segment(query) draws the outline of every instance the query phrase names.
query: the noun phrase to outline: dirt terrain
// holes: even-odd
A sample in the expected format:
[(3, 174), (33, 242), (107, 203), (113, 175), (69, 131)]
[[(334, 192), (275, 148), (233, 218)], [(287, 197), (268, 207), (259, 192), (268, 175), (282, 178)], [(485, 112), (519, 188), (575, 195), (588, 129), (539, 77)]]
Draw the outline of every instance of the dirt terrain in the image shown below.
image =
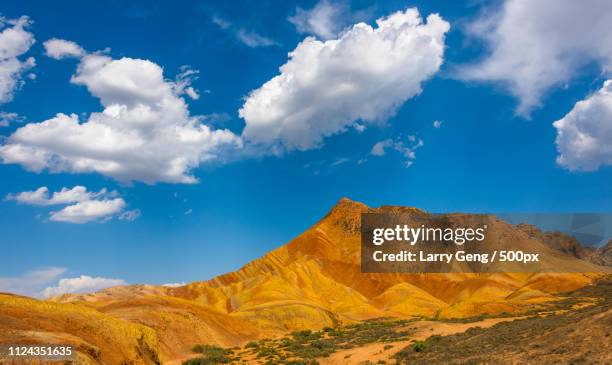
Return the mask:
[(400, 364), (549, 364), (612, 364), (612, 279), (608, 278), (574, 293), (569, 298), (591, 297), (595, 299), (590, 306), (581, 306), (577, 309), (555, 312), (542, 316), (536, 316), (526, 319), (501, 323), (489, 328), (473, 328), (463, 333), (442, 337), (429, 337), (424, 343), (424, 349), (418, 352), (409, 346), (395, 356)]

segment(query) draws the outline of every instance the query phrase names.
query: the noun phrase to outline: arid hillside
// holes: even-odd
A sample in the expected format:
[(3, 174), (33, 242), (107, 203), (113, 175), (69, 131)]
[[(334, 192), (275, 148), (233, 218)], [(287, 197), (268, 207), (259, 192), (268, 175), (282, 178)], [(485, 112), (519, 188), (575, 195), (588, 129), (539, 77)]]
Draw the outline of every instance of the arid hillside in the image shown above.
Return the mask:
[[(0, 342), (37, 342), (72, 343), (77, 346), (84, 363), (115, 363), (118, 358), (128, 359), (133, 364), (161, 363), (190, 356), (193, 345), (200, 343), (214, 344), (226, 347), (241, 346), (249, 341), (280, 336), (290, 331), (308, 329), (315, 330), (384, 317), (400, 319), (429, 318), (443, 319), (472, 317), (484, 314), (494, 315), (503, 313), (521, 315), (558, 299), (557, 293), (575, 290), (589, 284), (606, 269), (551, 246), (539, 236), (491, 216), (486, 218), (492, 239), (503, 239), (528, 247), (536, 247), (547, 254), (541, 267), (571, 267), (585, 273), (498, 273), (482, 274), (467, 272), (460, 267), (456, 272), (443, 274), (363, 274), (360, 268), (360, 217), (362, 212), (401, 212), (425, 217), (429, 214), (415, 208), (399, 207), (370, 208), (360, 203), (343, 198), (323, 219), (289, 243), (248, 264), (241, 269), (209, 280), (175, 288), (141, 285), (111, 288), (92, 294), (66, 295), (43, 301), (7, 295), (0, 295)], [(449, 215), (450, 219), (461, 219), (461, 215)]]

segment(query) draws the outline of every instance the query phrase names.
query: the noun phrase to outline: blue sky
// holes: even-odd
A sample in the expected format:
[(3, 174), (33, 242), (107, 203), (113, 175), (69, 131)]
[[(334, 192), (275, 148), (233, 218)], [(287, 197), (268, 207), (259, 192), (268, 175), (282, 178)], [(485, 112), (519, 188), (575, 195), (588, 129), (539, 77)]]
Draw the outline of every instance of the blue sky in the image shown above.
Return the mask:
[[(20, 80), (0, 106), (8, 125), (0, 128), (3, 146), (19, 144), (38, 149), (35, 135), (19, 141), (12, 135), (21, 128), (53, 118), (58, 113), (77, 114), (81, 123), (111, 104), (101, 105), (100, 97), (122, 98), (97, 88), (94, 77), (71, 83), (79, 65), (92, 55), (118, 60), (124, 57), (149, 61), (163, 68), (164, 83), (175, 82), (167, 98), (183, 99), (190, 116), (196, 116), (213, 131), (225, 129), (237, 139), (226, 147), (214, 149), (215, 159), (198, 161), (180, 174), (164, 179), (153, 166), (146, 180), (132, 172), (104, 173), (97, 167), (81, 172), (72, 161), (69, 169), (47, 165), (39, 171), (29, 171), (26, 163), (9, 163), (5, 153), (0, 169), (0, 222), (1, 242), (0, 288), (32, 294), (64, 277), (114, 278), (129, 283), (167, 283), (203, 280), (235, 269), (291, 239), (321, 218), (343, 196), (374, 206), (386, 204), (414, 206), (434, 212), (609, 212), (612, 201), (611, 139), (612, 106), (604, 85), (612, 58), (612, 51), (592, 40), (597, 26), (575, 29), (590, 41), (576, 40), (590, 51), (576, 48), (553, 50), (556, 43), (539, 35), (530, 40), (512, 39), (511, 29), (520, 0), (495, 5), (484, 2), (405, 1), (367, 2), (319, 2), (244, 1), (240, 6), (210, 2), (55, 2), (24, 1), (3, 3), (4, 29), (16, 27), (16, 20), (26, 15), (32, 22), (23, 28), (37, 40), (16, 58), (23, 63), (22, 70), (10, 76)], [(371, 95), (358, 88), (343, 99), (333, 99), (355, 110), (378, 94), (401, 100), (390, 108), (384, 99), (374, 121), (346, 116), (347, 110), (315, 105), (321, 112), (303, 120), (280, 117), (270, 123), (287, 128), (286, 120), (312, 125), (324, 115), (340, 124), (331, 132), (310, 138), (285, 128), (279, 137), (253, 117), (264, 102), (254, 97), (250, 115), (238, 115), (250, 93), (279, 74), (279, 67), (288, 62), (288, 56), (307, 35), (319, 40), (344, 39), (343, 32), (359, 21), (376, 28), (375, 19), (416, 6), (423, 17), (436, 12), (451, 30), (430, 36), (444, 45), (441, 66), (430, 66), (424, 44), (405, 54), (402, 63), (420, 55), (425, 59), (415, 71), (401, 63), (379, 78), (391, 80)], [(79, 199), (58, 206), (48, 200), (34, 204), (17, 200), (16, 194), (46, 186), (51, 193), (76, 186), (87, 187), (87, 200), (122, 200), (120, 211), (81, 223), (51, 216)], [(74, 42), (84, 50), (79, 54), (64, 54), (54, 60), (44, 42), (54, 38)], [(184, 65), (200, 72), (187, 83), (200, 96), (196, 100), (174, 87)], [(328, 92), (339, 85), (322, 77), (310, 92)], [(403, 80), (404, 69), (420, 82), (407, 81), (389, 92), (393, 80)], [(351, 82), (367, 74), (364, 70), (337, 73)], [(587, 147), (571, 141), (591, 132)], [(525, 57), (539, 64), (513, 69)], [(53, 146), (56, 158), (64, 152), (61, 138)], [(319, 55), (307, 61), (310, 68), (326, 61)], [(138, 211), (136, 220), (119, 219), (122, 213)], [(184, 175), (195, 176), (197, 183), (176, 182)], [(538, 67), (545, 61), (554, 74), (543, 74)], [(523, 54), (506, 50), (526, 42)], [(581, 99), (590, 113), (572, 109)], [(301, 99), (287, 101), (277, 109), (305, 102)], [(312, 9), (330, 10), (333, 16), (326, 18)], [(530, 15), (547, 9), (520, 9)], [(28, 56), (35, 58), (35, 66), (25, 65)], [(371, 153), (378, 142), (384, 153)], [(561, 129), (568, 140), (556, 141)], [(411, 93), (405, 90), (416, 86), (423, 90)], [(552, 124), (565, 119), (564, 128)], [(584, 118), (594, 121), (584, 126)]]

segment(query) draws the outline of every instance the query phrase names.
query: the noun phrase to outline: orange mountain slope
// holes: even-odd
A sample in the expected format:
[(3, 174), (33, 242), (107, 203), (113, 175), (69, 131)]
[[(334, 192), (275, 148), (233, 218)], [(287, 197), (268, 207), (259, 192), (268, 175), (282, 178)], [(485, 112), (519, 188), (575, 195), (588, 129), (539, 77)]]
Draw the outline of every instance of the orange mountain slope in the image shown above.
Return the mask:
[[(194, 343), (214, 343), (224, 346), (240, 345), (252, 339), (275, 336), (296, 329), (316, 329), (341, 322), (348, 322), (380, 317), (409, 317), (413, 316), (466, 317), (487, 313), (517, 312), (526, 311), (534, 305), (554, 299), (553, 294), (576, 289), (589, 284), (604, 268), (552, 248), (522, 230), (492, 216), (488, 217), (489, 233), (547, 252), (544, 267), (573, 267), (593, 274), (517, 273), (480, 274), (461, 271), (443, 274), (360, 273), (360, 218), (362, 212), (401, 212), (424, 216), (429, 214), (415, 208), (397, 207), (370, 208), (363, 204), (343, 198), (323, 219), (295, 239), (238, 270), (204, 282), (197, 282), (176, 288), (141, 285), (111, 288), (92, 294), (64, 295), (44, 302), (11, 296), (0, 296), (0, 334), (10, 329), (11, 334), (34, 342), (45, 333), (57, 334), (66, 343), (81, 341), (100, 349), (101, 357), (111, 363), (107, 350), (117, 347), (136, 364), (179, 358), (188, 354)], [(105, 335), (107, 326), (126, 329), (121, 336)], [(10, 336), (0, 335), (0, 342), (10, 342)], [(91, 363), (99, 363), (98, 359), (88, 356)]]

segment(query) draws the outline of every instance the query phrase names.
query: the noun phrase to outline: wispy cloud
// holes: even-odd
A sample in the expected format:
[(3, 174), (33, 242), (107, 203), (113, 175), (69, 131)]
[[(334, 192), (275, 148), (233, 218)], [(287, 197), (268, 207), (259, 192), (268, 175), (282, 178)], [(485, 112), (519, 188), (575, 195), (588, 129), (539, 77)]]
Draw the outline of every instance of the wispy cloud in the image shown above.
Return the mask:
[(385, 156), (389, 149), (397, 152), (403, 156), (405, 160), (405, 167), (410, 167), (414, 162), (416, 158), (416, 150), (422, 147), (424, 143), (422, 139), (418, 138), (414, 135), (410, 135), (405, 139), (400, 138), (392, 139), (388, 139), (377, 142), (371, 149), (370, 154), (377, 157)]
[(16, 277), (0, 277), (0, 292), (6, 292), (23, 295), (32, 296), (38, 296), (41, 289), (54, 282), (63, 274), (68, 270), (62, 267), (48, 267), (29, 271), (24, 274), (24, 275)]
[(245, 45), (252, 48), (263, 47), (277, 46), (280, 44), (273, 39), (262, 35), (252, 30), (249, 30), (243, 27), (235, 25), (234, 23), (217, 15), (212, 16), (211, 21), (221, 29), (230, 33), (236, 39)]
[(363, 21), (371, 17), (372, 13), (371, 9), (356, 11), (353, 12), (348, 2), (340, 0), (338, 1), (321, 0), (312, 9), (305, 9), (297, 6), (294, 14), (288, 18), (288, 21), (294, 25), (297, 31), (302, 34), (309, 34), (314, 35), (321, 39), (326, 40), (334, 38), (344, 29), (351, 24)]
[(266, 47), (278, 45), (276, 41), (270, 38), (261, 35), (257, 33), (252, 31), (248, 31), (244, 29), (239, 29), (236, 34), (237, 38), (243, 43), (248, 46), (252, 48), (261, 47)]
[(24, 118), (18, 114), (13, 112), (8, 112), (0, 111), (0, 127), (7, 127), (11, 124), (15, 122), (22, 122), (26, 119)]

